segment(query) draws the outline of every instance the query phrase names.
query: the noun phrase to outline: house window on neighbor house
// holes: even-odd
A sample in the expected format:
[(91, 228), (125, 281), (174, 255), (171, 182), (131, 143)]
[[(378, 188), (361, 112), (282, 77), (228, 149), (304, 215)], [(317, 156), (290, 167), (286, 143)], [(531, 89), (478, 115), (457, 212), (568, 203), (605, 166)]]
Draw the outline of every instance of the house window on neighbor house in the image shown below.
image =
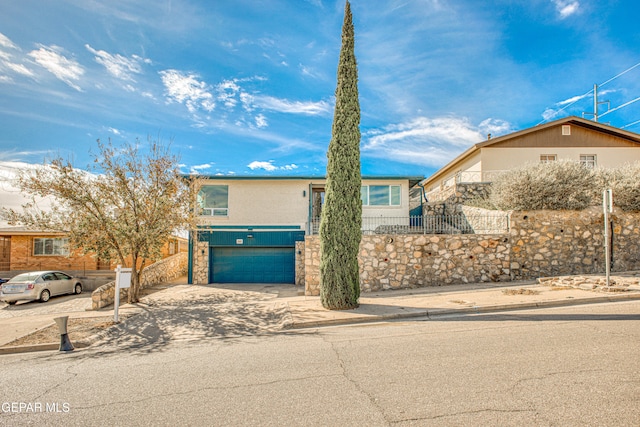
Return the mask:
[(580, 163), (588, 168), (595, 168), (596, 166), (596, 155), (580, 155)]
[(542, 163), (546, 163), (550, 162), (555, 161), (557, 160), (557, 156), (554, 154), (555, 155), (550, 155), (546, 154), (544, 155), (540, 155), (540, 162)]
[(33, 252), (34, 256), (69, 256), (69, 238), (34, 238), (34, 250)]
[(198, 193), (197, 198), (198, 203), (201, 210), (201, 215), (206, 216), (228, 216), (228, 185), (204, 185)]
[(401, 187), (397, 185), (373, 185), (369, 186), (361, 186), (361, 199), (364, 206), (400, 206), (401, 202)]

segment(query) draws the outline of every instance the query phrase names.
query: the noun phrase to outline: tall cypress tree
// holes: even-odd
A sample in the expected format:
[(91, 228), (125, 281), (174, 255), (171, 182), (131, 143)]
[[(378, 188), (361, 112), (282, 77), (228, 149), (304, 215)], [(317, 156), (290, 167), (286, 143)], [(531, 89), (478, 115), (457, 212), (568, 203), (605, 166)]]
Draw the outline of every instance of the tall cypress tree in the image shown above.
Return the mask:
[(361, 234), (362, 213), (361, 194), (360, 149), (360, 111), (357, 82), (357, 67), (354, 49), (354, 31), (350, 6), (347, 0), (342, 31), (342, 43), (337, 74), (337, 83), (332, 135), (328, 150), (327, 179), (325, 191), (325, 202), (321, 215), (320, 233), (321, 249), (320, 278), (321, 282), (321, 300), (324, 307), (330, 309), (350, 309), (358, 307), (360, 291), (358, 257)]

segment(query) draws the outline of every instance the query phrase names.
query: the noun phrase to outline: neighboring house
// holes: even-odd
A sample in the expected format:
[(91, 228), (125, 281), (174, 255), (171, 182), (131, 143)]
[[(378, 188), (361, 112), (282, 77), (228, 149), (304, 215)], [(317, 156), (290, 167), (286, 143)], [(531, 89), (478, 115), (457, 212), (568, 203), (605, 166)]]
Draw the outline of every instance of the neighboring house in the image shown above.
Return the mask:
[[(83, 254), (78, 250), (70, 250), (68, 239), (64, 233), (48, 232), (29, 230), (23, 227), (0, 228), (0, 271), (7, 272), (11, 271), (40, 270), (84, 271), (105, 270), (114, 270), (115, 262), (99, 259), (93, 254)], [(187, 239), (173, 236), (162, 248), (162, 259), (180, 252), (186, 252), (188, 248)]]
[(457, 184), (464, 183), (491, 182), (498, 174), (529, 163), (546, 162), (568, 159), (583, 163), (586, 167), (614, 167), (629, 162), (640, 161), (640, 135), (597, 122), (572, 116), (561, 119), (496, 138), (490, 138), (471, 147), (422, 182), (428, 200), (432, 202), (444, 200), (454, 192)]
[[(189, 283), (202, 284), (217, 283), (295, 283), (295, 242), (303, 241), (306, 234), (317, 234), (322, 206), (324, 201), (325, 177), (235, 177), (212, 176), (195, 178), (194, 183), (198, 189), (198, 201), (199, 209), (198, 228), (190, 234)], [(416, 193), (415, 188), (421, 177), (362, 177), (361, 197), (363, 202), (363, 233), (374, 232), (377, 227), (398, 224), (409, 224), (410, 210), (415, 209), (421, 215), (421, 188)]]

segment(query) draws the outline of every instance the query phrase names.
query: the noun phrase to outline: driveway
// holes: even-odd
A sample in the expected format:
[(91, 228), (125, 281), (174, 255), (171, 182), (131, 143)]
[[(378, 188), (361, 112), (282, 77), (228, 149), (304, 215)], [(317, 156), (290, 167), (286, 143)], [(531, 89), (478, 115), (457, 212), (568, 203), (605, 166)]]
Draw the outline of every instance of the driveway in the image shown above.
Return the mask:
[(173, 284), (159, 288), (153, 288), (134, 306), (123, 304), (122, 310), (136, 309), (140, 313), (111, 329), (105, 337), (99, 342), (100, 350), (106, 353), (117, 350), (123, 350), (147, 353), (161, 350), (171, 343), (182, 343), (217, 338), (231, 339), (239, 337), (274, 333), (281, 330), (291, 324), (291, 317), (285, 297), (297, 295), (297, 288), (293, 285), (210, 285), (204, 286), (180, 284)]
[(47, 303), (41, 303), (36, 301), (30, 302), (19, 302), (12, 306), (0, 301), (0, 319), (16, 317), (33, 316), (57, 314), (77, 312), (82, 312), (91, 308), (91, 292), (83, 292), (82, 294), (76, 295), (71, 295), (52, 297)]

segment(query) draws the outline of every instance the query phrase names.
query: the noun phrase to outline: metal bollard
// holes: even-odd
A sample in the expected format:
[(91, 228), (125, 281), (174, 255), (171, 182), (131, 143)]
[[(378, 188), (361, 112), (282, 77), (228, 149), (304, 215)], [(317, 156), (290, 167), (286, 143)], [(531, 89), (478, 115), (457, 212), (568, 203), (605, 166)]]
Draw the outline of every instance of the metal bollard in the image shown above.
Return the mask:
[(74, 348), (69, 338), (67, 331), (67, 326), (68, 316), (64, 316), (62, 317), (54, 318), (54, 320), (58, 326), (60, 332), (61, 338), (59, 351), (73, 351)]

